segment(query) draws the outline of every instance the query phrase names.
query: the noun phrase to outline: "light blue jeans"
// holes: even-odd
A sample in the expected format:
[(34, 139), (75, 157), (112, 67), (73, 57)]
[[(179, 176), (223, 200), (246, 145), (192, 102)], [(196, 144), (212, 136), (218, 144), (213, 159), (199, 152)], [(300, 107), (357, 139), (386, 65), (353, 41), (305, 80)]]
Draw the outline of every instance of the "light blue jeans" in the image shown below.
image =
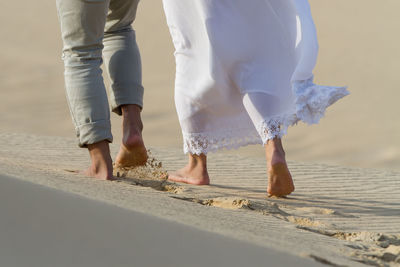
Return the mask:
[(143, 91), (140, 54), (136, 41), (135, 33), (131, 25), (135, 18), (139, 0), (56, 0), (63, 41), (63, 57), (65, 69), (65, 82), (67, 99), (79, 142), (79, 146), (83, 147), (103, 140), (112, 141), (109, 104), (103, 79), (101, 67), (104, 55), (105, 66), (111, 82), (110, 99), (112, 111), (121, 115), (121, 105), (134, 104), (143, 107)]

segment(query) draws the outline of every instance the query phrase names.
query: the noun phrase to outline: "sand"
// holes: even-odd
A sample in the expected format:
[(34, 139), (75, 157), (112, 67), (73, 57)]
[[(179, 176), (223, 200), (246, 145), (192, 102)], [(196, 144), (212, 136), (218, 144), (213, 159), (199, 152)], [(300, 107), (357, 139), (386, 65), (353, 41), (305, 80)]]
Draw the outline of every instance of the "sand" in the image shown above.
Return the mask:
[(230, 266), (260, 266), (266, 264), (270, 266), (323, 266), (311, 260), (302, 258), (217, 234), (199, 230), (195, 228), (145, 214), (128, 210), (73, 194), (63, 192), (13, 178), (0, 176), (0, 211), (8, 210), (7, 216), (0, 221), (0, 228), (3, 229), (0, 245), (0, 265), (9, 267), (32, 266), (42, 267), (47, 266), (108, 266)]
[[(145, 93), (143, 117), (145, 142), (158, 160), (163, 163), (162, 169), (120, 170), (118, 182), (102, 182), (80, 176), (75, 173), (88, 165), (87, 152), (78, 148), (65, 97), (60, 33), (54, 2), (3, 2), (0, 6), (5, 11), (0, 18), (2, 40), (0, 44), (0, 174), (39, 185), (45, 195), (42, 200), (53, 198), (75, 209), (82, 205), (88, 205), (101, 214), (141, 218), (152, 223), (154, 228), (146, 228), (143, 232), (154, 231), (167, 234), (160, 225), (169, 225), (173, 228), (181, 227), (189, 235), (218, 235), (213, 241), (221, 252), (224, 248), (219, 242), (234, 238), (232, 250), (250, 246), (257, 251), (261, 246), (268, 253), (278, 251), (274, 260), (281, 260), (281, 253), (333, 266), (399, 266), (400, 228), (400, 141), (398, 71), (400, 21), (398, 17), (400, 2), (395, 0), (381, 2), (369, 0), (310, 0), (320, 40), (320, 56), (315, 70), (316, 82), (323, 84), (348, 86), (352, 94), (331, 107), (319, 125), (309, 127), (301, 124), (290, 129), (284, 142), (296, 186), (296, 192), (287, 199), (267, 199), (264, 154), (262, 147), (256, 146), (210, 155), (211, 186), (199, 187), (170, 183), (158, 177), (160, 173), (180, 167), (184, 162), (179, 124), (175, 112), (173, 99), (174, 67), (173, 49), (163, 13), (161, 1), (142, 1), (134, 25), (142, 53)], [(16, 198), (21, 189), (25, 194), (34, 196), (37, 186), (11, 180), (0, 189), (9, 194), (0, 211), (2, 218), (13, 215), (20, 202)], [(3, 236), (25, 230), (18, 238), (22, 242), (25, 235), (34, 234), (21, 223), (1, 228), (11, 232), (1, 232)], [(112, 150), (115, 157), (121, 135), (120, 118), (114, 115), (112, 121), (115, 140)], [(132, 233), (119, 228), (118, 237), (130, 244), (128, 238)], [(0, 246), (12, 248), (10, 239), (1, 238)], [(49, 204), (42, 211), (62, 212)], [(35, 218), (26, 213), (21, 215), (22, 220)], [(264, 259), (254, 251), (253, 259)], [(180, 236), (171, 236), (171, 244)], [(27, 249), (19, 243), (14, 248)], [(57, 240), (46, 235), (50, 243)], [(93, 233), (105, 229), (100, 226)], [(52, 225), (52, 221), (46, 221), (46, 225)]]
[[(332, 85), (347, 85), (352, 94), (330, 108), (320, 125), (309, 127), (301, 124), (290, 129), (284, 141), (289, 160), (325, 163), (349, 166), (400, 170), (400, 124), (397, 117), (400, 113), (397, 63), (400, 53), (398, 46), (400, 27), (397, 11), (400, 7), (400, 1), (388, 0), (383, 3), (371, 0), (336, 1), (310, 0), (320, 40), (320, 55), (315, 74), (317, 83)], [(0, 86), (2, 94), (0, 101), (0, 129), (4, 131), (68, 137), (75, 136), (64, 93), (63, 80), (63, 64), (61, 60), (61, 42), (55, 5), (53, 1), (31, 2), (16, 2), (0, 3), (5, 12), (0, 18), (0, 23), (7, 26), (0, 29), (2, 40), (0, 44)], [(144, 134), (146, 143), (152, 147), (181, 148), (181, 136), (173, 101), (174, 65), (173, 50), (162, 9), (162, 1), (141, 1), (137, 19), (134, 25), (142, 53), (145, 93), (145, 105), (143, 113), (145, 127)], [(263, 157), (262, 147), (256, 146), (240, 150), (240, 155), (255, 155)], [(121, 137), (120, 119), (113, 115), (114, 136), (118, 143)]]
[[(152, 148), (152, 155), (157, 159), (152, 167), (148, 167), (147, 172), (130, 170), (117, 170), (119, 179), (115, 181), (100, 181), (80, 176), (72, 171), (82, 169), (89, 164), (87, 155), (74, 147), (75, 139), (69, 138), (14, 134), (0, 134), (0, 173), (44, 186), (78, 195), (133, 211), (143, 213), (206, 231), (292, 255), (330, 264), (334, 266), (400, 266), (399, 250), (400, 246), (400, 173), (395, 171), (387, 171), (294, 162), (289, 162), (296, 184), (296, 192), (285, 199), (267, 198), (265, 169), (263, 159), (221, 154), (212, 155), (209, 167), (212, 182), (210, 186), (195, 186), (171, 183), (162, 178), (162, 172), (172, 170), (185, 162), (185, 157), (172, 149)], [(112, 154), (115, 155), (118, 149), (117, 145), (112, 145)], [(9, 201), (6, 205), (10, 210), (15, 205)]]

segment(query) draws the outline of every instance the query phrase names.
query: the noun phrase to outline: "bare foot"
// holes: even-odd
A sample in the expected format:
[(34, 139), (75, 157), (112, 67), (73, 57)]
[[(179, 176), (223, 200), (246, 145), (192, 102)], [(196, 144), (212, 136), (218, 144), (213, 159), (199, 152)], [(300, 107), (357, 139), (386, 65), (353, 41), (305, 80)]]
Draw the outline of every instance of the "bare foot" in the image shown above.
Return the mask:
[(189, 161), (187, 165), (183, 168), (175, 172), (168, 175), (168, 180), (176, 182), (191, 184), (196, 185), (208, 185), (210, 182), (206, 164), (206, 155), (202, 154), (200, 155), (193, 155), (189, 154)]
[(91, 166), (83, 173), (87, 176), (96, 178), (102, 180), (113, 180), (113, 171), (112, 160), (110, 154), (109, 145), (107, 141), (102, 141), (97, 143), (88, 145), (88, 148), (91, 160)]
[(272, 140), (269, 140), (266, 146), (266, 152), (268, 175), (268, 187), (267, 191), (270, 196), (282, 197), (288, 195), (294, 191), (295, 189), (292, 177), (286, 163), (285, 155), (280, 138), (276, 138)]
[(115, 162), (115, 166), (120, 167), (129, 167), (140, 166), (146, 164), (148, 157), (147, 153), (142, 136), (142, 132), (143, 126), (140, 115), (141, 109), (136, 105), (121, 105), (123, 120), (123, 137), (119, 152), (116, 158)]

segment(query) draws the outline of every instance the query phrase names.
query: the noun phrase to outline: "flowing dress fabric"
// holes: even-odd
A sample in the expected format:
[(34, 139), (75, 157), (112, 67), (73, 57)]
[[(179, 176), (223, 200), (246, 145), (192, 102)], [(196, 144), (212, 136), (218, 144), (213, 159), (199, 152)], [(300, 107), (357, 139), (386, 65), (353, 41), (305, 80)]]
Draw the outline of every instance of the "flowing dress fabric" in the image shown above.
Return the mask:
[(316, 63), (318, 48), (316, 32), (307, 0), (261, 0), (243, 1), (221, 0), (163, 0), (167, 21), (175, 48), (176, 70), (175, 93), (175, 101), (184, 141), (184, 152), (195, 154), (205, 153), (223, 148), (234, 148), (250, 144), (266, 143), (270, 139), (283, 136), (289, 126), (301, 120), (309, 124), (318, 123), (326, 108), (349, 93), (345, 88), (319, 86), (314, 84), (312, 71)]

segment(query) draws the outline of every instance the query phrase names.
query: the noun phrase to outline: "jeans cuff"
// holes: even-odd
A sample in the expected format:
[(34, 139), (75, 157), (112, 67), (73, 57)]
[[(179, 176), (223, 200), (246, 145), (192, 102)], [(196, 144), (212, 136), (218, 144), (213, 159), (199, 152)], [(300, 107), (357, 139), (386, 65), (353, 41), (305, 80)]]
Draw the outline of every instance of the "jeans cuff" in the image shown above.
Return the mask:
[(111, 125), (110, 121), (106, 120), (100, 120), (102, 121), (98, 121), (85, 124), (81, 125), (76, 128), (77, 134), (77, 136), (79, 140), (79, 146), (83, 148), (87, 148), (88, 145), (96, 143), (104, 140), (109, 142), (110, 144), (113, 140), (113, 137), (111, 131)]
[(113, 112), (119, 115), (122, 115), (121, 105), (133, 104), (138, 105), (142, 110), (143, 106), (143, 102), (144, 88), (141, 86), (139, 86), (133, 89), (124, 90), (118, 89), (120, 90), (113, 90), (119, 93), (114, 95), (115, 98), (111, 101), (111, 108)]

